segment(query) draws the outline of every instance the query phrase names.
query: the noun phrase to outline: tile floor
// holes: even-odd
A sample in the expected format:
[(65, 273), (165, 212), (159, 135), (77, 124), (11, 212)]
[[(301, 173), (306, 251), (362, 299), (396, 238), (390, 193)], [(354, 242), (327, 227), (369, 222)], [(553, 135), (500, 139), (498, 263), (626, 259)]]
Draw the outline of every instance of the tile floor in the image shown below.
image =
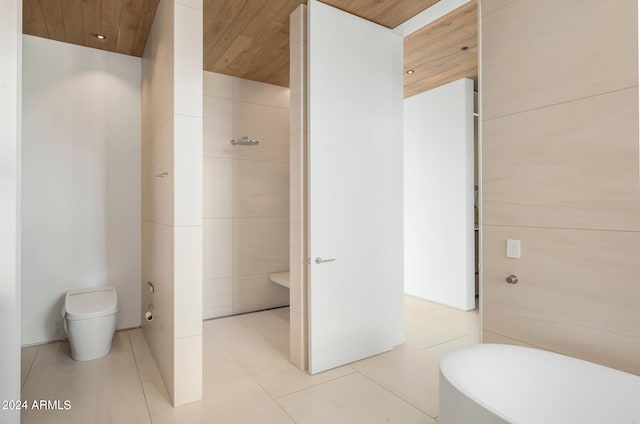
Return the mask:
[(477, 311), (463, 312), (411, 297), (405, 297), (405, 320), (406, 342), (392, 351), (313, 376), (299, 370), (288, 362), (288, 307), (204, 322), (204, 400), (173, 409), (140, 329), (118, 332), (115, 336), (112, 353), (98, 360), (81, 363), (70, 360), (68, 343), (60, 342), (22, 349), (22, 399), (30, 401), (38, 399), (71, 400), (71, 410), (27, 410), (22, 412), (22, 423), (96, 423), (162, 424), (167, 423), (250, 423), (299, 423), (367, 424), (382, 423), (436, 423), (438, 416), (438, 360), (451, 349), (479, 342), (479, 317)]

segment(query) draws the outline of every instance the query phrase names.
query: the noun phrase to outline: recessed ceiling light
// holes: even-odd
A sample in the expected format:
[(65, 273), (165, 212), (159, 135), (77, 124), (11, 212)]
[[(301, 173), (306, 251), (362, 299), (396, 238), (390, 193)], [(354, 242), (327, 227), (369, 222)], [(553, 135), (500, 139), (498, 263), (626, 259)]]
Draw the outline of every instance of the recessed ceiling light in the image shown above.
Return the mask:
[(407, 74), (412, 74), (416, 72), (412, 69), (406, 71)]
[(102, 34), (94, 34), (94, 37), (100, 40), (105, 40), (106, 38), (106, 36)]

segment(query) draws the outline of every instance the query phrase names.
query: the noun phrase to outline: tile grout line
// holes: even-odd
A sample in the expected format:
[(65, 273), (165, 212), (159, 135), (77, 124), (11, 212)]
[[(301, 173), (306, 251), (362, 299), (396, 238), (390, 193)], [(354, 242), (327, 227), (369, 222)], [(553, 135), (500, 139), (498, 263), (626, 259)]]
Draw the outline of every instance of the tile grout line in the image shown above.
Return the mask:
[(220, 340), (215, 337), (215, 335), (205, 329), (204, 329), (217, 343), (222, 349), (226, 353), (230, 356), (233, 360), (245, 373), (251, 380), (255, 382), (265, 394), (285, 413), (285, 415), (289, 417), (294, 424), (296, 424), (296, 422), (276, 399), (268, 393), (261, 383), (242, 365), (232, 353)]
[[(127, 331), (127, 337), (129, 337), (130, 344), (131, 346), (132, 354), (134, 358), (134, 362), (136, 366), (136, 370), (139, 378), (138, 378), (140, 385), (141, 390), (144, 398), (146, 407), (150, 422), (153, 424), (153, 420), (149, 406), (149, 404), (146, 393), (143, 386), (142, 376), (140, 370), (138, 363), (138, 359), (136, 356), (135, 350), (128, 331)], [(144, 335), (142, 335), (144, 341), (146, 344), (146, 339), (144, 339)]]
[(37, 346), (35, 354), (34, 354), (30, 364), (29, 369), (25, 378), (24, 382), (22, 382), (21, 387), (21, 393), (29, 378), (33, 369), (33, 365), (35, 362), (35, 360), (40, 348), (40, 346)]
[[(324, 385), (325, 384), (335, 381), (358, 372), (357, 370), (352, 367), (348, 364), (346, 365), (342, 365), (350, 368), (351, 372), (323, 381), (319, 383), (313, 384), (311, 386), (299, 389), (282, 395), (278, 397), (273, 399), (277, 401), (289, 396)], [(303, 371), (307, 373), (307, 370)], [(329, 371), (331, 370), (326, 370)]]
[[(429, 349), (448, 343), (459, 340), (465, 337), (470, 336), (470, 334), (466, 334), (464, 335), (456, 338), (441, 342), (425, 348), (419, 349), (417, 350), (423, 351), (423, 352)], [(427, 352), (425, 353), (430, 353), (428, 352)]]
[[(243, 366), (226, 346), (210, 332), (205, 328), (204, 330), (217, 341), (220, 346), (238, 365), (260, 388), (264, 393), (278, 405), (278, 407), (284, 411), (286, 415), (290, 417), (294, 423), (296, 422), (288, 413), (279, 402), (279, 399), (313, 388), (357, 372), (353, 367), (349, 367), (352, 371), (348, 373), (317, 384), (313, 384), (309, 387), (307, 387), (276, 397), (272, 396), (256, 378), (252, 373)], [(306, 370), (301, 372), (307, 372)]]
[[(238, 297), (237, 292), (237, 272), (236, 268), (237, 264), (236, 255), (237, 242), (236, 231), (236, 196), (237, 182), (235, 177), (237, 168), (236, 157), (237, 149), (233, 148), (231, 155), (231, 194), (230, 202), (232, 218), (231, 219), (231, 244), (230, 248), (231, 252), (231, 270), (232, 274), (231, 281), (232, 288), (231, 295), (231, 314), (235, 316), (236, 310), (236, 302)], [(238, 137), (238, 120), (237, 93), (237, 87), (238, 81), (234, 78), (232, 82), (232, 94), (233, 98), (232, 103), (232, 134), (234, 140)], [(239, 363), (235, 357), (228, 352), (235, 361)], [(240, 365), (243, 370), (245, 369)]]
[[(427, 324), (433, 326), (438, 327), (442, 329), (461, 334), (466, 335), (471, 335), (468, 330), (468, 329), (463, 330), (452, 328), (442, 324), (432, 322), (427, 320), (423, 320), (419, 318), (414, 317), (414, 318)], [(458, 338), (460, 337), (455, 337)]]
[[(234, 102), (243, 103), (253, 105), (262, 106), (274, 109), (288, 111), (290, 110), (290, 107), (285, 107), (272, 105), (244, 100), (239, 100), (232, 98), (214, 95), (208, 94), (203, 94), (203, 97), (207, 97), (211, 98), (228, 100)], [(188, 116), (190, 115), (185, 115)]]
[[(411, 317), (423, 323), (436, 328), (459, 334), (462, 334), (462, 336), (456, 337), (454, 338), (456, 339), (469, 334), (466, 332), (462, 332), (458, 330), (443, 326), (444, 325), (434, 323), (424, 320), (419, 319), (414, 317)], [(450, 339), (448, 340), (452, 340), (454, 339)]]
[(405, 314), (407, 317), (414, 318), (420, 315), (424, 315), (429, 314), (436, 312), (443, 311), (441, 310), (446, 310), (444, 307), (443, 309), (431, 310), (422, 312), (418, 312), (413, 314), (409, 314), (405, 312)]
[[(224, 344), (221, 340), (216, 337), (212, 332), (206, 329), (203, 324), (203, 329), (209, 336), (213, 338), (216, 343), (221, 347), (223, 351), (229, 355), (233, 360), (245, 373), (249, 375), (249, 373), (244, 367), (232, 353)], [(204, 355), (204, 350), (203, 353)]]
[(483, 122), (491, 121), (503, 118), (527, 113), (544, 109), (568, 104), (585, 100), (608, 95), (639, 87), (637, 83), (635, 85), (619, 88), (604, 92), (595, 93), (590, 95), (579, 97), (545, 105), (543, 105), (523, 110), (495, 116), (483, 119)]
[(173, 114), (170, 114), (169, 116), (163, 124), (157, 129), (155, 133), (151, 134), (147, 142), (142, 141), (141, 151), (143, 150), (151, 144), (154, 143), (155, 139), (158, 135), (158, 134), (164, 130), (167, 125), (171, 122), (173, 122)]
[(213, 156), (208, 156), (211, 157), (229, 159), (235, 162), (259, 162), (263, 163), (264, 162), (275, 164), (289, 164), (289, 159), (285, 160), (268, 159), (239, 157), (233, 157), (233, 156), (228, 158)]
[(175, 119), (176, 116), (181, 117), (192, 118), (199, 119), (203, 119), (203, 118), (202, 114), (201, 116), (192, 115), (181, 113), (175, 113), (175, 111), (173, 115)]
[(248, 158), (236, 158), (232, 155), (228, 156), (224, 156), (209, 154), (203, 154), (203, 158), (220, 159), (235, 161), (254, 162), (265, 162), (281, 164), (287, 164), (290, 162), (287, 160), (262, 159)]
[(640, 232), (640, 229), (636, 230), (616, 229), (592, 228), (565, 227), (543, 226), (522, 225), (494, 224), (486, 223), (482, 225), (484, 226), (502, 228), (523, 228), (527, 229), (550, 230), (558, 230), (581, 231), (608, 232), (619, 232), (636, 233)]
[[(238, 364), (247, 374), (260, 388), (264, 394), (266, 394), (278, 407), (281, 410), (290, 418), (293, 423), (297, 423), (296, 422), (291, 416), (277, 400), (277, 399), (272, 396), (271, 395), (257, 379), (236, 360)], [(232, 356), (234, 359), (235, 361), (235, 357)]]
[(437, 419), (418, 407), (414, 405), (408, 400), (388, 389), (370, 377), (357, 370), (355, 371), (384, 390), (413, 408), (434, 420)]

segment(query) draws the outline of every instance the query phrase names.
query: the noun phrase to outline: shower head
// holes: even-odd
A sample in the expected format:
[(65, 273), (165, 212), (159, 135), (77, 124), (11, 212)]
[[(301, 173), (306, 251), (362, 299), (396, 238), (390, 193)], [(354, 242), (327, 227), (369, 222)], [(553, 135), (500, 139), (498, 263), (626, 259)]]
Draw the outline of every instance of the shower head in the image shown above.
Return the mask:
[(252, 146), (257, 145), (258, 145), (260, 141), (251, 139), (250, 138), (246, 136), (239, 139), (234, 139), (230, 141), (232, 145)]

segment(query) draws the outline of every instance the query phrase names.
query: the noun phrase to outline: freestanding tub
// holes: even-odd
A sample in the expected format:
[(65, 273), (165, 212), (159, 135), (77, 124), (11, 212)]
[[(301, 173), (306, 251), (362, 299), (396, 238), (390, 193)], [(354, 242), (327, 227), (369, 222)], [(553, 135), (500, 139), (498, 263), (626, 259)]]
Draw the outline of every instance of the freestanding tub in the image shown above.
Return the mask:
[(440, 423), (445, 424), (468, 424), (519, 423), (524, 424), (619, 423), (640, 424), (640, 377), (578, 359), (542, 350), (499, 344), (482, 344), (456, 350), (447, 354), (440, 362)]

